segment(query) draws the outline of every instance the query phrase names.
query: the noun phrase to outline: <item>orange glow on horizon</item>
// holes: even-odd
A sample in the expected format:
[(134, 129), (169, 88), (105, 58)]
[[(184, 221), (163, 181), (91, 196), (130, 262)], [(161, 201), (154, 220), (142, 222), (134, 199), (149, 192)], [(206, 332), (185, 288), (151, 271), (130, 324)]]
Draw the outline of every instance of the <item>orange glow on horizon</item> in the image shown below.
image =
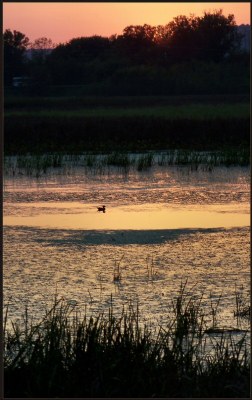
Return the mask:
[(43, 36), (53, 39), (51, 40), (55, 43), (66, 42), (75, 37), (84, 36), (99, 35), (108, 37), (113, 34), (121, 34), (124, 28), (129, 25), (141, 25), (145, 24), (156, 25), (165, 25), (178, 15), (202, 15), (204, 11), (212, 11), (218, 9), (222, 9), (225, 16), (233, 13), (237, 24), (250, 24), (250, 2), (238, 3), (125, 3), (34, 3), (9, 3), (5, 2), (3, 5), (3, 29), (18, 30), (27, 35), (31, 41)]

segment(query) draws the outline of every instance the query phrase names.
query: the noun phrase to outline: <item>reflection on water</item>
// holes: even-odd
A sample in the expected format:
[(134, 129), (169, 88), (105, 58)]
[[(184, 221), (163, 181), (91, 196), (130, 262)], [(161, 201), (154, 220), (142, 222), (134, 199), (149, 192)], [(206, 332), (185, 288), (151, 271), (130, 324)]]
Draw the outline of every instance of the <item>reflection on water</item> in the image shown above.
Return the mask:
[(171, 207), (168, 205), (147, 204), (135, 206), (114, 207), (109, 209), (104, 213), (98, 213), (96, 207), (93, 205), (72, 208), (70, 204), (62, 204), (59, 208), (57, 203), (53, 202), (47, 209), (46, 203), (34, 203), (27, 205), (18, 205), (19, 213), (17, 213), (17, 206), (12, 211), (13, 216), (6, 216), (3, 223), (10, 226), (16, 226), (21, 225), (39, 227), (57, 228), (80, 229), (103, 229), (113, 230), (138, 229), (142, 230), (151, 229), (206, 228), (244, 226), (248, 226), (250, 221), (249, 210), (248, 206), (232, 205), (202, 205), (196, 208), (185, 206), (181, 207)]
[[(88, 306), (88, 312), (107, 309), (113, 293), (114, 310), (119, 312), (125, 303), (138, 301), (143, 317), (154, 322), (165, 323), (171, 300), (178, 292), (181, 280), (188, 278), (190, 288), (196, 285), (191, 294), (204, 292), (206, 303), (222, 294), (220, 324), (227, 326), (235, 324), (233, 319), (235, 285), (248, 294), (249, 289), (249, 168), (217, 168), (212, 172), (189, 173), (185, 168), (171, 168), (153, 168), (149, 173), (132, 172), (128, 175), (112, 172), (103, 176), (82, 174), (78, 168), (69, 175), (53, 174), (38, 180), (24, 177), (4, 179), (4, 300), (10, 302), (10, 317), (20, 317), (28, 300), (30, 312), (42, 313), (56, 291), (68, 300), (75, 300), (80, 307)], [(113, 283), (114, 264), (120, 262), (122, 280), (120, 284)], [(98, 213), (96, 207), (103, 204), (107, 206), (107, 213)], [(154, 273), (149, 276), (150, 262)]]
[(70, 175), (66, 174), (61, 170), (51, 175), (46, 175), (38, 179), (32, 177), (28, 178), (24, 176), (14, 177), (6, 177), (4, 181), (4, 197), (7, 203), (28, 202), (75, 202), (105, 204), (110, 207), (112, 206), (160, 203), (166, 203), (170, 205), (181, 204), (185, 205), (192, 204), (226, 204), (232, 202), (249, 202), (249, 189), (250, 181), (249, 168), (242, 167), (230, 168), (215, 168), (213, 172), (200, 171), (191, 173), (188, 168), (166, 167), (154, 167), (148, 172), (140, 172), (132, 171), (127, 174), (116, 171), (110, 171), (106, 174), (99, 174), (85, 173), (78, 168), (72, 169)]
[[(222, 311), (223, 315), (221, 321), (225, 325), (232, 325), (235, 306), (235, 285), (243, 286), (246, 293), (249, 287), (249, 229), (245, 228), (202, 230), (138, 231), (93, 231), (27, 228), (23, 227), (6, 227), (4, 231), (5, 242), (4, 287), (6, 299), (11, 297), (12, 310), (20, 316), (25, 299), (29, 300), (29, 309), (42, 311), (44, 307), (51, 299), (57, 288), (58, 293), (69, 300), (76, 300), (81, 307), (88, 305), (90, 311), (103, 310), (109, 305), (111, 292), (114, 299), (114, 309), (120, 311), (122, 306), (129, 301), (139, 301), (140, 308), (146, 317), (156, 321), (165, 321), (171, 298), (178, 292), (181, 280), (188, 278), (190, 286), (196, 284), (193, 294), (204, 292), (209, 302), (210, 293), (215, 298), (223, 293)], [(114, 263), (121, 261), (122, 282), (118, 285), (113, 282)], [(153, 262), (153, 277), (149, 276), (147, 268)]]

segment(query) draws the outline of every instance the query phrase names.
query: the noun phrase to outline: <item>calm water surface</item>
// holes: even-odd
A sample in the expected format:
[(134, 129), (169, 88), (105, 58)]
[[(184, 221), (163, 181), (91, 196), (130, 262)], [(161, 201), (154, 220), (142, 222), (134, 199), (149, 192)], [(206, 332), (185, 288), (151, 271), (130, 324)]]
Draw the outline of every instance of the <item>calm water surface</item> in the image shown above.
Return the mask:
[[(26, 303), (32, 315), (39, 316), (44, 313), (45, 307), (52, 303), (53, 296), (56, 292), (78, 307), (85, 307), (90, 312), (106, 310), (111, 303), (111, 294), (115, 312), (120, 312), (123, 305), (138, 303), (143, 319), (155, 324), (165, 322), (171, 306), (171, 301), (178, 292), (181, 281), (188, 279), (188, 290), (193, 296), (204, 292), (203, 301), (209, 307), (210, 303), (216, 304), (221, 294), (219, 325), (230, 327), (235, 325), (233, 314), (235, 307), (235, 289), (248, 295), (250, 284), (250, 186), (249, 168), (216, 168), (211, 172), (202, 170), (192, 171), (187, 167), (153, 167), (147, 173), (130, 170), (127, 174), (117, 169), (109, 168), (100, 173), (78, 167), (71, 167), (63, 169), (55, 169), (38, 179), (24, 175), (6, 176), (4, 182), (4, 302), (10, 304), (10, 318), (21, 318)], [(113, 283), (114, 268), (119, 262), (122, 275), (121, 283)], [(106, 213), (99, 213), (95, 207), (106, 204)]]

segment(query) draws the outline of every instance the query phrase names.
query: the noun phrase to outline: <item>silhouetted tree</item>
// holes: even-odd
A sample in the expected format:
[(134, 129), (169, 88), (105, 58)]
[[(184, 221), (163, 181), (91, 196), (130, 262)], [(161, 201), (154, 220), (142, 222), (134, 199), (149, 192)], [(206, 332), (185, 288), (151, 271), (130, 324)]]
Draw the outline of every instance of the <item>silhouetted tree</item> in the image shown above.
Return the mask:
[(234, 15), (231, 14), (226, 17), (222, 14), (222, 10), (218, 10), (212, 13), (206, 11), (203, 17), (197, 19), (197, 34), (196, 41), (197, 45), (200, 49), (200, 58), (206, 61), (211, 60), (217, 62), (221, 61), (235, 52), (240, 46), (242, 35), (238, 33)]
[(98, 36), (93, 36), (91, 37), (85, 37), (75, 38), (71, 40), (65, 44), (61, 44), (54, 49), (52, 53), (52, 58), (60, 58), (62, 57), (76, 59), (84, 61), (88, 61), (93, 58), (100, 57), (110, 48), (110, 43), (109, 39), (104, 37)]
[(50, 72), (47, 65), (46, 61), (48, 56), (52, 50), (55, 46), (52, 41), (52, 40), (45, 37), (39, 37), (29, 44), (29, 52), (26, 57), (26, 62), (28, 75), (30, 79), (29, 84), (29, 91), (35, 94), (39, 94), (46, 90), (46, 86), (51, 83), (51, 79)]
[[(30, 78), (43, 88), (47, 83), (65, 85), (72, 85), (85, 84), (83, 90), (98, 93), (119, 93), (156, 93), (200, 93), (226, 90), (221, 84), (221, 76), (225, 75), (226, 64), (231, 63), (235, 60), (237, 71), (246, 71), (248, 64), (248, 58), (238, 52), (241, 37), (238, 32), (233, 15), (224, 16), (221, 9), (211, 13), (206, 11), (201, 17), (179, 15), (166, 25), (151, 26), (147, 24), (141, 25), (132, 25), (125, 27), (122, 34), (109, 37), (96, 36), (74, 38), (68, 42), (54, 47), (50, 39), (43, 37), (35, 40), (30, 46), (33, 58), (28, 62)], [(28, 43), (24, 35), (14, 31), (15, 35), (8, 29), (5, 34), (6, 75), (10, 81), (14, 73), (10, 67), (10, 59), (14, 60), (11, 51), (19, 47), (13, 43), (16, 34), (16, 42), (21, 43), (19, 52), (13, 51), (18, 59), (15, 65), (17, 75), (17, 66), (24, 66), (23, 59), (23, 53)], [(50, 54), (46, 55), (46, 49), (52, 49)]]
[(94, 36), (90, 37), (86, 37), (74, 38), (67, 43), (58, 45), (52, 52), (48, 58), (48, 64), (54, 79), (56, 83), (82, 83), (88, 81), (94, 73), (95, 65), (106, 59), (109, 55), (110, 47), (110, 42), (109, 38), (98, 36)]
[(195, 39), (197, 27), (197, 20), (195, 20), (194, 16), (187, 17), (182, 15), (176, 17), (169, 23), (165, 26), (162, 33), (165, 36), (160, 38), (161, 42), (166, 50), (166, 54), (168, 54), (168, 58), (169, 62), (176, 62), (185, 61), (189, 59), (193, 58), (197, 56), (196, 42)]
[(32, 59), (41, 62), (45, 61), (47, 57), (55, 46), (50, 38), (42, 37), (35, 39), (31, 44), (30, 42), (31, 55)]
[(18, 31), (14, 30), (13, 33), (10, 29), (6, 29), (3, 35), (4, 51), (4, 81), (7, 85), (12, 83), (12, 78), (16, 75), (20, 75), (24, 73), (26, 69), (25, 68), (25, 64), (23, 55), (29, 44), (29, 38), (24, 34)]
[(157, 49), (156, 34), (157, 28), (150, 25), (144, 24), (143, 26), (139, 25), (131, 25), (127, 27), (123, 30), (123, 34), (118, 36), (116, 42), (116, 47), (119, 54), (127, 58), (127, 59), (135, 64), (151, 64), (156, 63), (158, 54)]
[(208, 12), (205, 12), (203, 17), (196, 17), (192, 15), (188, 17), (182, 15), (174, 18), (170, 23), (165, 26), (164, 30), (166, 41), (167, 50), (170, 56), (170, 59), (174, 62), (186, 61), (192, 59), (200, 59), (206, 61), (212, 61), (217, 62), (221, 61), (239, 47), (241, 37), (237, 31), (234, 15), (229, 15), (226, 17), (222, 14), (222, 10), (217, 10), (212, 13)]

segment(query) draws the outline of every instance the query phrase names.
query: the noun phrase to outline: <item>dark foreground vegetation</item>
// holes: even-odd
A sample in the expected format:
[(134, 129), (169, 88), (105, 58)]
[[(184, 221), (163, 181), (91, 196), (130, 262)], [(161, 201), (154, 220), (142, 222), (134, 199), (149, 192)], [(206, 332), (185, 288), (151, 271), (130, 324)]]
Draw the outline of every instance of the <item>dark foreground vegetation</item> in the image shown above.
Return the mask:
[[(206, 398), (231, 397), (238, 398), (249, 397), (250, 357), (246, 345), (246, 330), (232, 329), (226, 331), (217, 327), (217, 310), (220, 299), (215, 304), (211, 303), (210, 326), (206, 324), (207, 317), (201, 296), (196, 298), (188, 295), (185, 290), (185, 285), (181, 285), (179, 296), (174, 299), (168, 324), (153, 331), (146, 325), (141, 324), (138, 307), (129, 306), (120, 316), (113, 315), (113, 298), (108, 312), (94, 317), (80, 316), (71, 304), (56, 298), (53, 307), (47, 311), (41, 322), (36, 324), (30, 320), (26, 309), (23, 323), (12, 323), (12, 330), (5, 329), (5, 397), (129, 397), (194, 397)], [(238, 320), (250, 317), (250, 307), (243, 303), (237, 294), (235, 315)]]

